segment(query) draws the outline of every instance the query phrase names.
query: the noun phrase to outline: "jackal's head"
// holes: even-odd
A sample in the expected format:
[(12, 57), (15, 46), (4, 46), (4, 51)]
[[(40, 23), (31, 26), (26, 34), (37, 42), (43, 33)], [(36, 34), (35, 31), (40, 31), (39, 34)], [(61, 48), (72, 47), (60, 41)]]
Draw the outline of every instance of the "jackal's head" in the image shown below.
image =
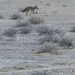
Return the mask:
[(35, 9), (39, 9), (36, 4)]

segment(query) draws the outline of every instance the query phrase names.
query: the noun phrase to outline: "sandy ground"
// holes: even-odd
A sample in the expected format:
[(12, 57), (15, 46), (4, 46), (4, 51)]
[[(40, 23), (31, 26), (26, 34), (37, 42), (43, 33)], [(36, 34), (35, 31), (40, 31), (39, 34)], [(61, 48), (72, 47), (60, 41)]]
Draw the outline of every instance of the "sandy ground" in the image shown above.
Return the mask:
[[(45, 22), (46, 23), (38, 25), (44, 26), (43, 25), (55, 28), (58, 28), (64, 31), (65, 35), (70, 38), (73, 38), (73, 43), (75, 43), (75, 33), (71, 32), (69, 32), (74, 25), (75, 27), (75, 1), (73, 0), (0, 0), (0, 15), (4, 17), (4, 19), (0, 19), (0, 53), (0, 75), (75, 75), (75, 48), (71, 49), (63, 49), (59, 48), (58, 50), (58, 54), (52, 54), (48, 53), (36, 54), (37, 51), (41, 45), (40, 43), (39, 45), (38, 39), (41, 37), (35, 32), (35, 28), (39, 26), (35, 25), (32, 25), (33, 29), (31, 33), (26, 35), (22, 35), (18, 34), (14, 37), (10, 37), (4, 36), (1, 34), (5, 29), (9, 28), (13, 28), (13, 27), (16, 23), (19, 20), (10, 20), (10, 16), (14, 14), (18, 14), (21, 15), (23, 21), (28, 19), (32, 16), (38, 16), (42, 17), (45, 21)], [(20, 9), (24, 9), (27, 6), (35, 6), (36, 4), (39, 8), (39, 10), (35, 10), (36, 14), (28, 16), (25, 15), (25, 13), (20, 12)]]

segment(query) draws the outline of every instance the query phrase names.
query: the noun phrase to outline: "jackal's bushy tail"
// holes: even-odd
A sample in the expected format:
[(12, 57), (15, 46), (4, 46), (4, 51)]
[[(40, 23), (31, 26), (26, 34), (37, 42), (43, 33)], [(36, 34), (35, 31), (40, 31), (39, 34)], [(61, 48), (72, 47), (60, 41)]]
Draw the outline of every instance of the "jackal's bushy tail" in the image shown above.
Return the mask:
[(25, 9), (22, 11), (25, 12), (27, 10)]

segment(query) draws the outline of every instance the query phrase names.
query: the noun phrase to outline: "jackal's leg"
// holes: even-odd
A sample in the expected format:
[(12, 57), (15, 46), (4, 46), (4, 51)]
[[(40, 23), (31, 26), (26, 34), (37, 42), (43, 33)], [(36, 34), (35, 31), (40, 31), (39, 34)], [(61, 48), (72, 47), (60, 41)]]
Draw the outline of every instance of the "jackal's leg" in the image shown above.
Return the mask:
[(26, 13), (26, 17), (28, 14), (28, 10)]
[(33, 13), (34, 15), (34, 10)]
[(30, 12), (30, 15), (35, 13), (34, 12), (32, 9)]
[(32, 13), (32, 10), (30, 10), (29, 15), (33, 14)]
[(31, 15), (31, 9), (29, 12), (29, 15)]

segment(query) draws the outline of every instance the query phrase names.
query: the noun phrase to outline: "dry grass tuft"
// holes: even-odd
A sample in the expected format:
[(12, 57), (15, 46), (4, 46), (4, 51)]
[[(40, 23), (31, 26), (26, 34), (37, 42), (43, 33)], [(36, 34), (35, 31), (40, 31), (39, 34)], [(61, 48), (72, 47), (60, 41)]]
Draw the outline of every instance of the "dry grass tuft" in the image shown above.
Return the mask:
[(16, 25), (14, 26), (17, 27), (25, 27), (29, 26), (29, 22), (24, 21), (20, 22), (22, 21), (17, 21)]
[(22, 17), (18, 14), (14, 14), (10, 16), (11, 21), (12, 20), (15, 20), (20, 19), (21, 21)]
[(61, 38), (61, 40), (59, 42), (59, 46), (64, 47), (69, 49), (74, 47), (73, 42), (74, 41), (70, 38), (68, 38), (64, 37), (66, 38)]
[(39, 24), (44, 23), (44, 19), (40, 17), (36, 16), (31, 16), (33, 17), (30, 17), (28, 21), (31, 23), (29, 24)]
[(41, 47), (38, 52), (38, 54), (43, 53), (49, 53), (54, 54), (58, 54), (57, 49), (55, 44), (49, 43), (44, 43)]
[(8, 28), (4, 30), (3, 35), (10, 37), (14, 37), (17, 33), (17, 30), (13, 28)]
[(19, 28), (19, 33), (22, 34), (27, 34), (31, 32), (31, 28), (29, 27), (23, 27)]
[(42, 34), (49, 35), (53, 35), (54, 31), (54, 29), (52, 28), (50, 28), (46, 26), (39, 26), (36, 30), (39, 34), (40, 35), (44, 35)]

